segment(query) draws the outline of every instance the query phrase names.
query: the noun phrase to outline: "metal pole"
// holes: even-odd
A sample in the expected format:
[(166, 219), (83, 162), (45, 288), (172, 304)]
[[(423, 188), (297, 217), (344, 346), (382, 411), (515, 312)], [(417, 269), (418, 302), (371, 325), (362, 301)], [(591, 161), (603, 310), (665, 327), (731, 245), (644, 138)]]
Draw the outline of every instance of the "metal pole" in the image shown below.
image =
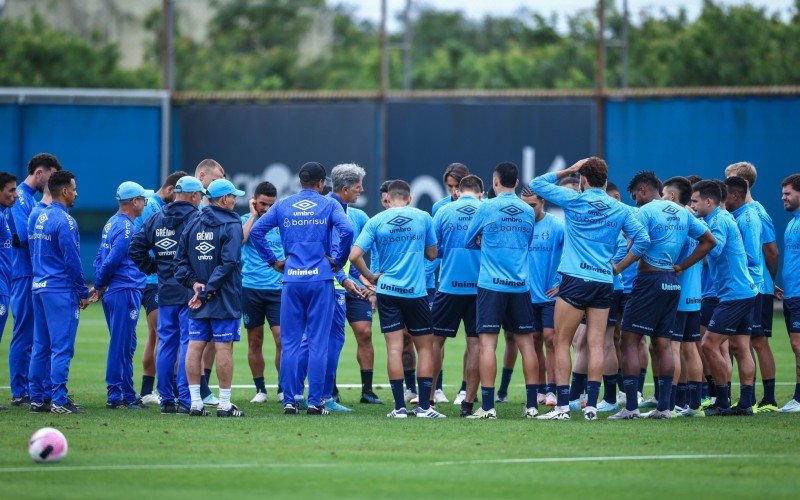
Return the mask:
[(379, 101), (380, 115), (379, 138), (380, 150), (379, 154), (380, 160), (380, 182), (386, 181), (388, 175), (387, 156), (387, 96), (389, 84), (388, 46), (387, 45), (387, 0), (381, 0), (381, 16), (379, 36), (380, 48), (380, 80)]
[(629, 17), (628, 0), (623, 0), (623, 6), (622, 45), (622, 77), (621, 82), (623, 90), (628, 88), (629, 62), (628, 58), (629, 54), (628, 39)]
[(604, 94), (605, 90), (605, 54), (605, 0), (598, 0), (598, 18), (599, 22), (597, 40), (596, 88), (597, 120), (597, 155), (603, 158), (604, 152), (604, 138), (605, 102)]
[(171, 93), (174, 89), (174, 43), (173, 36), (174, 14), (174, 0), (162, 0), (162, 68), (163, 72), (162, 83), (162, 88), (166, 91), (166, 95), (162, 98), (161, 107), (161, 147), (160, 184), (170, 173), (171, 140)]
[(404, 64), (403, 68), (404, 72), (403, 77), (403, 84), (404, 90), (411, 90), (411, 53), (413, 37), (411, 18), (412, 8), (412, 0), (406, 0), (406, 5), (404, 13)]

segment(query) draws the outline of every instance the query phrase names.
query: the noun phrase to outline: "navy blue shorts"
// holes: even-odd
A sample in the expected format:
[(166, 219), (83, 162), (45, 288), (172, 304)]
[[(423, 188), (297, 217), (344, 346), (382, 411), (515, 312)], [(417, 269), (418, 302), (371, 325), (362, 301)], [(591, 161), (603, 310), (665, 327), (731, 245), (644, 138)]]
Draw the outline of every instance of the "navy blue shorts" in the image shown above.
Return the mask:
[(800, 297), (793, 298), (785, 298), (783, 302), (783, 308), (787, 331), (788, 334), (796, 333), (794, 334), (800, 333)]
[(239, 330), (240, 322), (239, 318), (221, 319), (198, 319), (188, 318), (189, 341), (213, 342), (220, 343), (235, 342), (240, 340)]
[(356, 296), (350, 293), (346, 293), (346, 318), (349, 323), (364, 321), (372, 322), (372, 307), (370, 301)]
[(281, 290), (260, 290), (243, 287), (242, 292), (242, 307), (244, 327), (248, 330), (263, 326), (266, 318), (270, 327), (280, 327)]
[(701, 301), (700, 319), (700, 323), (702, 327), (707, 328), (712, 317), (714, 311), (720, 302), (718, 298), (710, 297), (708, 298), (703, 298)]
[(619, 317), (620, 319), (624, 313), (624, 309), (623, 296), (625, 295), (622, 290), (613, 290), (612, 302), (609, 309), (609, 313), (607, 323), (607, 327), (616, 326)]
[(555, 301), (540, 303), (533, 303), (533, 321), (535, 332), (543, 332), (544, 329), (554, 329), (554, 317)]
[(498, 334), (501, 327), (507, 332), (518, 334), (528, 334), (534, 332), (533, 306), (531, 302), (530, 292), (499, 292), (478, 287), (477, 302), (477, 321), (476, 329), (479, 334)]
[(607, 309), (611, 307), (613, 299), (613, 284), (573, 277), (562, 273), (562, 280), (559, 289), (558, 297), (578, 309), (585, 310), (588, 308)]
[(434, 335), (441, 337), (447, 337), (451, 338), (455, 337), (462, 321), (467, 337), (477, 337), (476, 328), (476, 295), (460, 295), (437, 292), (434, 299), (432, 311), (433, 325)]
[(751, 335), (753, 320), (753, 314), (756, 297), (726, 301), (721, 301), (715, 309), (711, 320), (708, 325), (707, 330), (711, 332), (723, 335)]
[(150, 313), (158, 310), (158, 284), (147, 284), (143, 292), (142, 301), (142, 305), (145, 309), (146, 314), (148, 317)]
[(432, 309), (435, 298), (437, 292), (437, 288), (427, 288), (427, 298), (429, 303), (429, 307)]
[(654, 338), (670, 338), (680, 297), (680, 287), (675, 271), (646, 271), (638, 273), (623, 315), (621, 330), (625, 332), (630, 332), (650, 336)]
[(432, 318), (427, 296), (415, 298), (401, 297), (378, 293), (377, 302), (381, 331), (385, 334), (406, 328), (411, 336), (418, 336), (431, 334), (433, 330)]
[(771, 338), (772, 334), (772, 327), (774, 303), (774, 295), (760, 294), (757, 297), (757, 303), (754, 309), (754, 327), (751, 336), (754, 337), (764, 337)]
[(677, 342), (698, 342), (701, 340), (700, 331), (700, 311), (676, 311), (674, 326), (671, 332), (671, 340)]
[(750, 333), (751, 337), (764, 337), (763, 331), (761, 327), (762, 303), (762, 295), (758, 294), (755, 298), (753, 309), (752, 317), (751, 331)]

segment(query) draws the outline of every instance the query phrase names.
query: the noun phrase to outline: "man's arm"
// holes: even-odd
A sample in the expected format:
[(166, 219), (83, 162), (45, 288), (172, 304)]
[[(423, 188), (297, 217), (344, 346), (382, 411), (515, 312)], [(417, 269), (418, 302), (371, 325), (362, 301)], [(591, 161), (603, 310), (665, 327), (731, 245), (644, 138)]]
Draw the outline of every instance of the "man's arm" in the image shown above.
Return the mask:
[(255, 208), (255, 200), (251, 199), (248, 204), (249, 208), (249, 216), (247, 220), (243, 225), (243, 243), (247, 242), (252, 228), (254, 224), (258, 218), (257, 212)]
[(102, 289), (108, 285), (122, 262), (127, 257), (133, 231), (133, 224), (125, 220), (124, 226), (118, 226), (113, 228), (109, 235), (109, 240), (110, 249), (104, 260), (101, 261), (96, 269), (95, 280), (95, 289)]
[(265, 237), (268, 232), (277, 226), (277, 218), (276, 214), (277, 210), (273, 206), (273, 209), (269, 210), (265, 215), (261, 217), (253, 224), (249, 234), (249, 238), (260, 257), (269, 265), (274, 267), (278, 261), (277, 257), (271, 249), (268, 244)]
[(128, 251), (128, 255), (135, 264), (139, 270), (148, 275), (153, 274), (157, 272), (157, 266), (155, 258), (151, 256), (149, 251), (155, 247), (149, 239), (151, 229), (150, 218), (142, 227), (140, 231), (133, 236)]
[(763, 254), (766, 266), (771, 277), (774, 281), (776, 277), (779, 263), (779, 252), (778, 247), (775, 241), (763, 244), (762, 248), (763, 250)]
[(619, 274), (636, 261), (646, 252), (650, 245), (650, 239), (646, 229), (632, 212), (628, 212), (623, 226), (623, 230), (628, 237), (632, 239), (632, 245), (626, 256), (618, 264), (612, 264), (615, 274)]
[(556, 172), (551, 172), (534, 178), (529, 184), (530, 189), (542, 198), (549, 202), (562, 207), (566, 207), (574, 200), (578, 198), (581, 194), (571, 189), (555, 184), (562, 179), (578, 172), (581, 166), (585, 163), (586, 159), (578, 161), (567, 169)]
[(206, 284), (206, 292), (209, 293), (220, 289), (229, 278), (232, 272), (240, 267), (241, 250), (243, 237), (241, 227), (230, 225), (226, 227), (225, 240), (221, 242), (221, 248), (220, 257), (221, 263), (215, 267)]
[(349, 219), (344, 211), (338, 202), (332, 201), (334, 207), (331, 213), (331, 218), (334, 229), (334, 233), (332, 241), (336, 243), (331, 246), (331, 257), (335, 266), (341, 268), (346, 262), (352, 246), (354, 232)]
[(71, 283), (81, 299), (87, 299), (89, 294), (82, 271), (82, 265), (80, 257), (78, 228), (76, 223), (71, 225), (64, 221), (58, 221), (57, 229), (58, 233), (57, 237), (58, 245), (64, 260), (65, 268)]
[(12, 233), (17, 236), (13, 240), (13, 246), (21, 248), (28, 248), (28, 233), (27, 229), (29, 216), (32, 209), (27, 202), (23, 203), (18, 200), (11, 208), (11, 220), (13, 227)]
[(679, 274), (702, 260), (716, 245), (716, 240), (710, 231), (706, 230), (698, 240), (698, 244), (692, 253), (685, 258), (682, 262), (674, 266), (674, 270)]
[(179, 242), (176, 254), (173, 260), (174, 266), (174, 278), (184, 287), (191, 289), (198, 280), (191, 266), (188, 253), (189, 247), (188, 241), (190, 236), (190, 232), (194, 230), (194, 224), (187, 224), (183, 232), (179, 238)]

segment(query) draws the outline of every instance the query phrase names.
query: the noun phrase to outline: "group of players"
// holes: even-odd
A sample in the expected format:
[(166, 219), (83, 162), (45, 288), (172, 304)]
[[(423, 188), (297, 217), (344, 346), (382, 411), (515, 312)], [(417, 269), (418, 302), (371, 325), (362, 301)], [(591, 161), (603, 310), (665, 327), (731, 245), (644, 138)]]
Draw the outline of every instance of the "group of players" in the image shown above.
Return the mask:
[[(749, 162), (728, 166), (725, 181), (678, 177), (662, 182), (651, 172), (638, 172), (627, 188), (638, 209), (624, 204), (603, 160), (590, 157), (565, 170), (538, 177), (520, 191), (517, 166), (503, 162), (495, 168), (487, 195), (482, 180), (456, 162), (442, 176), (450, 195), (434, 204), (432, 215), (411, 206), (410, 186), (402, 180), (384, 182), (380, 190), (383, 211), (371, 218), (352, 205), (363, 191), (364, 169), (352, 164), (339, 165), (330, 172), (314, 161), (301, 166), (299, 193), (280, 200), (270, 182), (259, 183), (242, 218), (233, 210), (244, 193), (227, 180), (221, 164), (204, 159), (192, 175), (174, 172), (156, 193), (127, 181), (116, 190), (120, 210), (106, 223), (95, 261), (95, 286), (86, 288), (80, 262), (78, 225), (68, 212), (78, 194), (75, 179), (52, 155), (40, 154), (29, 161), (27, 178), (17, 186), (15, 176), (0, 172), (0, 199), (6, 224), (0, 224), (0, 318), (13, 311), (14, 328), (9, 357), (13, 406), (30, 405), (30, 412), (75, 413), (82, 411), (66, 393), (80, 309), (101, 300), (110, 335), (106, 374), (107, 408), (139, 409), (158, 401), (162, 412), (204, 416), (213, 405), (219, 418), (245, 415), (231, 400), (232, 348), (243, 320), (248, 338), (248, 359), (256, 391), (252, 404), (268, 401), (262, 347), (266, 322), (275, 342), (279, 397), (285, 414), (353, 411), (340, 403), (335, 379), (348, 321), (355, 335), (362, 382), (361, 404), (383, 404), (373, 390), (372, 310), (377, 309), (387, 348), (387, 367), (394, 405), (389, 418), (444, 418), (435, 405), (448, 402), (440, 384), (444, 345), (462, 326), (467, 336), (462, 382), (456, 401), (466, 418), (496, 418), (495, 402), (505, 402), (517, 353), (521, 354), (526, 393), (525, 418), (565, 420), (578, 408), (589, 421), (608, 411), (612, 420), (749, 414), (769, 411), (800, 412), (800, 371), (793, 399), (779, 409), (775, 397), (775, 362), (769, 346), (774, 296), (782, 300), (792, 348), (800, 361), (800, 174), (782, 181), (783, 207), (795, 215), (785, 232), (784, 291), (773, 283), (779, 265), (775, 231), (769, 215), (749, 194), (757, 173)], [(141, 391), (137, 395), (133, 380), (136, 325), (143, 304), (149, 329)], [(503, 328), (506, 342), (501, 384), (495, 394), (497, 336)], [(652, 357), (655, 396), (641, 400), (649, 353)], [(736, 362), (741, 387), (738, 404), (730, 404), (732, 361)], [(765, 394), (757, 405), (754, 388), (756, 370), (752, 352), (757, 356)], [(215, 362), (220, 396), (213, 396), (207, 383)], [(545, 203), (562, 208), (563, 219), (545, 211)], [(482, 405), (474, 409), (479, 387)], [(539, 415), (540, 404), (553, 408)]]

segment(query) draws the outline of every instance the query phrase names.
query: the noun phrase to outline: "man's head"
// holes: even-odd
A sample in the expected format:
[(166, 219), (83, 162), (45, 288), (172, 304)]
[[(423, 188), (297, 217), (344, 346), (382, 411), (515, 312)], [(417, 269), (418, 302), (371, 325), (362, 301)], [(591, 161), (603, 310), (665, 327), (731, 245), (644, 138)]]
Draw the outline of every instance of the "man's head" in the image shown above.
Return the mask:
[(154, 195), (154, 191), (145, 189), (136, 182), (128, 181), (124, 181), (118, 188), (116, 192), (116, 197), (118, 201), (120, 211), (127, 214), (133, 218), (141, 216), (147, 201), (147, 197)]
[(725, 172), (725, 177), (727, 178), (735, 176), (744, 179), (748, 185), (748, 189), (753, 187), (757, 178), (757, 172), (755, 167), (752, 163), (746, 162), (737, 162), (726, 167)]
[(10, 173), (6, 172), (0, 172), (0, 207), (9, 208), (13, 206), (17, 198), (16, 187), (17, 189), (17, 177)]
[(218, 179), (209, 184), (207, 190), (208, 196), (212, 205), (229, 210), (233, 210), (236, 204), (237, 198), (245, 195), (244, 191), (238, 190), (231, 182), (226, 179)]
[(508, 162), (502, 162), (495, 167), (493, 174), (493, 185), (495, 192), (499, 193), (506, 192), (513, 192), (518, 184), (518, 168), (514, 163)]
[(381, 206), (385, 209), (390, 207), (390, 201), (388, 193), (388, 189), (389, 185), (394, 181), (388, 180), (382, 183), (379, 189), (380, 199)]
[(581, 190), (580, 182), (581, 180), (579, 176), (571, 175), (564, 177), (558, 181), (558, 185), (564, 187), (572, 189), (575, 191), (580, 192)]
[(47, 185), (53, 200), (63, 205), (68, 208), (72, 207), (78, 195), (74, 174), (65, 170), (59, 170), (52, 173), (49, 178)]
[(725, 208), (724, 205), (727, 199), (728, 193), (726, 184), (722, 180), (718, 179), (713, 179), (712, 181), (716, 183), (719, 187), (721, 196), (720, 201), (721, 205)]
[(39, 153), (31, 158), (27, 165), (28, 176), (32, 181), (34, 188), (43, 193), (44, 188), (48, 183), (49, 178), (53, 172), (59, 171), (63, 168), (56, 157), (48, 153)]
[(387, 195), (389, 199), (389, 207), (400, 207), (410, 205), (411, 200), (410, 186), (405, 180), (393, 180), (387, 188)]
[(524, 186), (521, 190), (520, 195), (521, 200), (525, 203), (529, 205), (534, 211), (537, 217), (544, 211), (545, 201), (528, 187)]
[(616, 184), (612, 182), (608, 181), (605, 190), (607, 195), (613, 198), (617, 201), (621, 201), (621, 194)]
[(662, 189), (662, 198), (673, 202), (683, 206), (687, 206), (691, 203), (692, 185), (687, 178), (677, 176), (671, 178), (664, 182)]
[(662, 184), (653, 171), (639, 171), (631, 180), (627, 188), (633, 201), (640, 207), (656, 199), (660, 199)]
[(793, 174), (783, 180), (782, 185), (782, 199), (785, 211), (794, 212), (800, 211), (800, 174)]
[(686, 176), (686, 179), (691, 183), (689, 184), (693, 185), (702, 180), (703, 180), (701, 176), (695, 174), (691, 174), (691, 175)]
[(446, 169), (443, 175), (443, 181), (446, 186), (453, 202), (459, 197), (459, 187), (461, 180), (469, 174), (469, 170), (466, 165), (459, 163), (451, 163)]
[(469, 174), (461, 179), (458, 186), (459, 195), (465, 194), (480, 199), (483, 194), (483, 181), (478, 176)]
[(175, 201), (187, 202), (196, 207), (199, 205), (206, 192), (200, 180), (193, 176), (187, 176), (180, 177), (176, 183), (174, 189), (174, 195)]
[(216, 161), (212, 159), (204, 159), (196, 166), (194, 177), (201, 181), (205, 189), (215, 180), (225, 178), (225, 173), (224, 168)]
[(326, 170), (319, 162), (306, 162), (301, 168), (299, 174), (300, 184), (302, 189), (309, 189), (321, 193), (324, 189), (326, 177)]
[(747, 181), (740, 177), (732, 176), (726, 178), (724, 182), (727, 189), (727, 196), (725, 202), (726, 209), (731, 212), (737, 210), (746, 203), (747, 195), (749, 187)]
[(703, 180), (692, 186), (691, 204), (692, 208), (697, 215), (704, 217), (713, 212), (720, 204), (722, 196), (720, 189), (719, 184), (712, 180)]
[(590, 157), (582, 164), (578, 171), (581, 176), (581, 186), (584, 190), (588, 188), (597, 188), (604, 189), (606, 183), (608, 178), (608, 168), (606, 163), (603, 159), (596, 157)]
[(264, 215), (275, 203), (277, 199), (277, 190), (275, 186), (269, 182), (265, 181), (258, 184), (255, 190), (252, 201), (257, 214), (260, 217)]
[(361, 193), (363, 193), (363, 179), (366, 174), (365, 170), (357, 164), (340, 164), (333, 168), (331, 172), (332, 186), (333, 191), (343, 202), (348, 204), (356, 202)]
[(174, 193), (174, 189), (176, 184), (179, 179), (183, 177), (189, 175), (183, 171), (178, 171), (171, 174), (167, 177), (165, 181), (160, 188), (158, 192), (159, 197), (166, 203), (171, 203), (175, 198)]

